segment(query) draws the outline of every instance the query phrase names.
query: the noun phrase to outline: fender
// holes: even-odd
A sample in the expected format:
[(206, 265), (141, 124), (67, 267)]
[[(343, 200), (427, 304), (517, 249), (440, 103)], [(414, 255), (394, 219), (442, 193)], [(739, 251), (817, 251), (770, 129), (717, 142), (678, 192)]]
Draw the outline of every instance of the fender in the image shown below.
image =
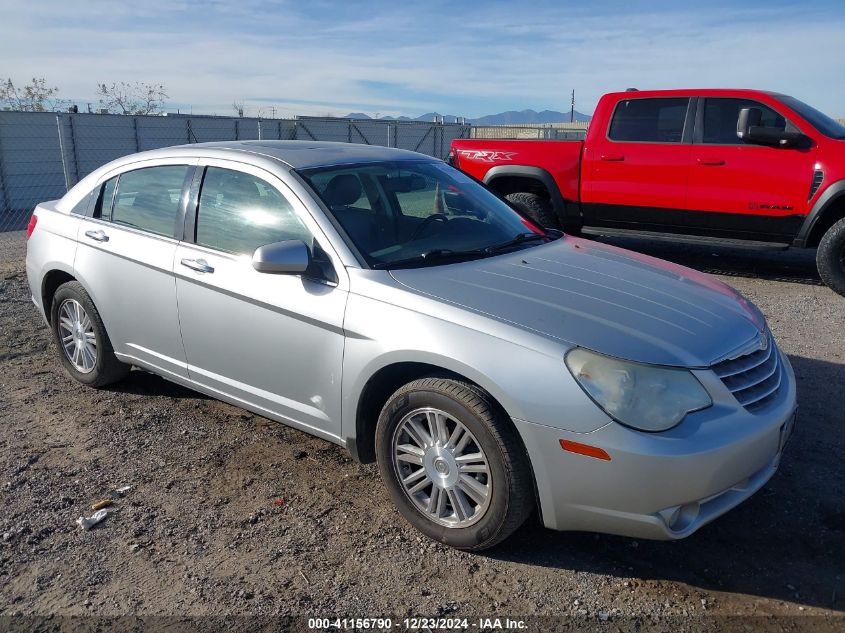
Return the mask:
[(434, 352), (409, 349), (388, 351), (367, 364), (345, 391), (343, 398), (342, 425), (341, 435), (346, 445), (357, 459), (357, 437), (361, 429), (362, 420), (358, 418), (359, 406), (364, 390), (374, 376), (384, 369), (397, 364), (408, 363), (427, 365), (462, 377), (476, 384), (490, 394), (505, 410), (511, 416), (519, 417), (524, 414), (518, 404), (508, 395), (508, 391), (487, 375), (455, 358)]
[(817, 223), (823, 216), (825, 211), (837, 200), (845, 194), (845, 180), (840, 180), (829, 185), (822, 193), (804, 220), (793, 243), (797, 247), (807, 247), (810, 236)]
[(582, 220), (580, 209), (575, 201), (568, 201), (564, 199), (556, 182), (551, 174), (543, 168), (523, 165), (500, 165), (492, 168), (486, 173), (483, 179), (484, 184), (492, 187), (492, 183), (498, 178), (515, 176), (535, 179), (541, 182), (549, 192), (553, 209), (563, 226), (575, 224), (581, 224)]
[[(42, 268), (40, 294), (39, 300), (42, 304), (42, 309), (46, 317), (49, 318), (49, 312), (52, 306), (43, 305), (43, 296), (47, 276), (50, 272), (59, 271), (69, 275), (82, 286), (85, 291), (89, 296), (95, 307), (99, 305), (99, 298), (85, 278), (81, 277), (75, 269), (59, 261), (50, 261)], [(108, 325), (100, 314), (101, 319), (108, 332)]]
[[(71, 267), (60, 261), (47, 261), (38, 271), (34, 271), (34, 278), (38, 280), (38, 294), (32, 298), (36, 301), (36, 306), (40, 309), (45, 320), (49, 324), (50, 313), (51, 306), (44, 304), (44, 295), (47, 284), (47, 276), (54, 271), (64, 273), (78, 280), (72, 267)], [(32, 283), (29, 288), (32, 290)]]

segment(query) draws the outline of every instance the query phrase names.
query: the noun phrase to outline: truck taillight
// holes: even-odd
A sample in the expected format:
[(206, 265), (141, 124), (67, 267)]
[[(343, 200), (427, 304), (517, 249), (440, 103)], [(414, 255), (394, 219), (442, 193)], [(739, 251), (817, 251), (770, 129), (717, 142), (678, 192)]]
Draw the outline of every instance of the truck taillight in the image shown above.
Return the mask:
[(37, 223), (37, 215), (33, 214), (30, 218), (26, 230), (27, 240), (30, 238), (34, 231)]

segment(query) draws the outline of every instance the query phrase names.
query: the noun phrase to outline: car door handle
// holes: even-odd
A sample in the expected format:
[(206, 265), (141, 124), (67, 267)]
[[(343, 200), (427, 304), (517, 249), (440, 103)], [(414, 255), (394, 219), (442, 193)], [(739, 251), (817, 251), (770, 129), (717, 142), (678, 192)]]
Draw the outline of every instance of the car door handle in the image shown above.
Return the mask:
[(207, 263), (204, 259), (191, 259), (183, 258), (180, 263), (184, 266), (201, 273), (214, 273), (214, 268)]
[(709, 166), (721, 166), (725, 164), (725, 160), (716, 158), (698, 158), (697, 161), (700, 165)]
[(619, 154), (611, 154), (607, 155), (601, 155), (601, 161), (615, 162), (624, 161), (624, 156)]
[(109, 241), (109, 237), (101, 230), (85, 230), (85, 236), (96, 241), (101, 242), (105, 242)]

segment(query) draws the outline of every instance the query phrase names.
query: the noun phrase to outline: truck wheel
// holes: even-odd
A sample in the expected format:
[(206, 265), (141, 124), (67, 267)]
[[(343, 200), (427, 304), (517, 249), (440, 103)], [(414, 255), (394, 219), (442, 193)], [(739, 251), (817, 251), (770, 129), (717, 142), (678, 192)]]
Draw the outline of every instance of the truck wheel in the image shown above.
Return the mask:
[(54, 295), (51, 308), (51, 326), (62, 364), (68, 373), (80, 383), (97, 388), (119, 381), (129, 373), (131, 367), (121, 362), (116, 358), (111, 343), (99, 314), (90, 297), (81, 284), (75, 280), (61, 285)]
[(845, 217), (834, 224), (823, 236), (818, 246), (816, 258), (818, 271), (823, 282), (838, 294), (845, 296)]
[(415, 380), (401, 388), (388, 400), (379, 417), (376, 432), (376, 455), (381, 476), (394, 503), (405, 519), (430, 538), (459, 549), (476, 551), (492, 547), (506, 538), (524, 522), (534, 508), (534, 492), (529, 461), (519, 438), (509, 419), (495, 405), (489, 395), (478, 387), (459, 380), (438, 377)]
[(556, 215), (549, 202), (540, 196), (536, 194), (525, 192), (518, 192), (509, 194), (505, 196), (506, 200), (511, 203), (514, 207), (544, 228), (552, 228), (556, 229), (560, 228)]

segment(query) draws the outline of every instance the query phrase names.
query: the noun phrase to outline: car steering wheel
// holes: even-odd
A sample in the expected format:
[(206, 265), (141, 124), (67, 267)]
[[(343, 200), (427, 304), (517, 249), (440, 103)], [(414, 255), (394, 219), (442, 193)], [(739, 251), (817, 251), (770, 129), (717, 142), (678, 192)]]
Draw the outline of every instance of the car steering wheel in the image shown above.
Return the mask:
[(423, 220), (412, 233), (408, 241), (413, 241), (417, 239), (425, 227), (426, 227), (435, 221), (448, 222), (449, 220), (443, 213), (437, 213), (429, 216)]

